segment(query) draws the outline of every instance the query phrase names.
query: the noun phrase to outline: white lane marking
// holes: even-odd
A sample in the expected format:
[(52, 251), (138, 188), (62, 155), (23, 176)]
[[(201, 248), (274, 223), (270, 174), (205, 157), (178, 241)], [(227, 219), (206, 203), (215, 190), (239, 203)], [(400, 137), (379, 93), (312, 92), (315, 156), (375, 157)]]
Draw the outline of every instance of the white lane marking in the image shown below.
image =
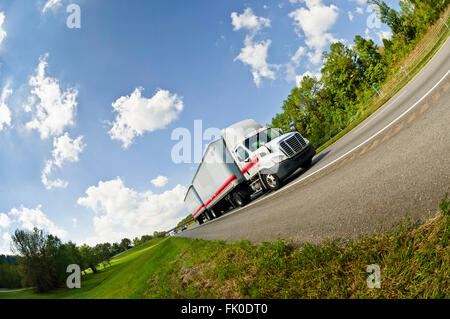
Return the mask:
[[(415, 103), (401, 114), (395, 119), (382, 129), (364, 141), (336, 159), (321, 168), (302, 178), (286, 186), (279, 190), (251, 203), (244, 208), (246, 208), (266, 199), (299, 183), (314, 175), (327, 168), (362, 146), (373, 139), (380, 134), (386, 130), (394, 124), (426, 98), (430, 94), (447, 76), (450, 72), (449, 69), (446, 74), (424, 95)], [(240, 211), (241, 209), (234, 212)]]

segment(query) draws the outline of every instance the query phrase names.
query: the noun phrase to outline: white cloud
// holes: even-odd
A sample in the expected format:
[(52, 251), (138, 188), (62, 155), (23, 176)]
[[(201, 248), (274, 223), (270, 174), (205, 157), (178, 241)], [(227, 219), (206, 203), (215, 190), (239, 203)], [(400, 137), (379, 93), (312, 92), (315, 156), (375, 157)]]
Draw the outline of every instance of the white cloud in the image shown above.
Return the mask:
[(351, 11), (348, 11), (348, 17), (350, 21), (353, 21), (354, 17)]
[(21, 227), (27, 230), (32, 231), (34, 227), (47, 231), (51, 234), (55, 235), (62, 239), (66, 237), (67, 233), (66, 231), (56, 226), (41, 210), (42, 206), (38, 205), (36, 208), (32, 209), (27, 208), (22, 206), (18, 209), (14, 208), (7, 214), (11, 216), (17, 217), (17, 221), (21, 223)]
[(376, 32), (379, 37), (379, 40), (382, 44), (383, 39), (391, 39), (392, 35), (392, 32), (389, 30), (385, 31), (380, 31)]
[(73, 218), (72, 221), (73, 226), (76, 227), (77, 226), (77, 222), (78, 222), (77, 218)]
[(54, 147), (52, 153), (54, 160), (54, 164), (61, 167), (64, 162), (79, 162), (79, 155), (83, 150), (85, 146), (82, 142), (83, 136), (79, 136), (78, 138), (74, 140), (69, 137), (68, 133), (65, 134), (57, 138), (55, 138), (53, 143)]
[(70, 138), (67, 132), (65, 134), (57, 138), (54, 138), (53, 144), (54, 148), (52, 152), (53, 159), (47, 161), (41, 175), (41, 180), (47, 189), (56, 188), (63, 188), (67, 187), (68, 183), (60, 179), (58, 179), (51, 181), (48, 180), (48, 176), (52, 171), (55, 166), (61, 168), (64, 162), (79, 162), (79, 155), (83, 150), (85, 146), (82, 141), (83, 137), (84, 136), (80, 136), (74, 140)]
[(4, 233), (1, 237), (2, 241), (0, 241), (0, 254), (4, 254), (6, 255), (11, 254), (10, 244), (11, 240), (11, 236), (7, 233)]
[(134, 142), (133, 141), (136, 136), (140, 136), (147, 131), (149, 132), (165, 128), (168, 124), (177, 119), (179, 114), (183, 109), (183, 102), (181, 97), (166, 90), (159, 89), (153, 97), (147, 98), (142, 96), (143, 88), (138, 86), (130, 96), (123, 96), (118, 99), (112, 104), (114, 111), (118, 113), (109, 134), (111, 138), (121, 141), (125, 149)]
[(288, 15), (294, 20), (294, 24), (301, 30), (302, 30), (306, 38), (305, 42), (312, 52), (307, 53), (312, 64), (317, 64), (321, 62), (322, 53), (328, 44), (337, 41), (331, 33), (327, 32), (334, 24), (337, 21), (339, 8), (334, 5), (325, 6), (321, 0), (305, 0), (306, 8), (302, 6)]
[(251, 37), (247, 36), (244, 42), (245, 47), (242, 48), (240, 54), (233, 61), (239, 60), (246, 65), (249, 65), (251, 68), (253, 79), (258, 88), (261, 84), (261, 79), (265, 77), (267, 78), (276, 79), (275, 70), (279, 66), (277, 65), (267, 63), (268, 49), (271, 44), (271, 40), (267, 40), (259, 42), (253, 42)]
[(48, 0), (44, 6), (42, 10), (42, 13), (44, 13), (50, 9), (53, 9), (57, 7), (61, 6), (62, 2), (62, 0)]
[(96, 215), (93, 219), (94, 228), (96, 235), (86, 241), (91, 244), (108, 241), (117, 241), (124, 237), (130, 238), (147, 234), (151, 234), (156, 230), (166, 230), (176, 225), (180, 218), (187, 214), (183, 201), (187, 188), (181, 185), (178, 185), (171, 189), (159, 194), (154, 194), (150, 191), (142, 192), (138, 192), (125, 186), (122, 180), (118, 178), (104, 182), (100, 181), (97, 186), (91, 186), (86, 191), (86, 197), (82, 197), (77, 200), (78, 204), (94, 211)]
[(296, 77), (296, 69), (299, 67), (300, 63), (301, 57), (304, 56), (306, 52), (306, 48), (302, 46), (299, 46), (295, 54), (291, 57), (290, 61), (286, 64), (286, 80), (290, 82), (290, 81), (294, 81)]
[(247, 29), (254, 33), (258, 32), (260, 30), (265, 27), (270, 27), (271, 22), (269, 18), (255, 16), (251, 8), (246, 8), (243, 13), (239, 15), (237, 12), (232, 12), (231, 15), (232, 22), (231, 22), (234, 27), (235, 31), (242, 29)]
[(3, 90), (1, 95), (0, 98), (0, 132), (4, 127), (12, 125), (11, 124), (11, 113), (6, 103), (7, 98), (11, 95), (13, 91), (6, 86)]
[(10, 218), (8, 217), (9, 216), (3, 213), (0, 213), (0, 228), (8, 228), (11, 222)]
[(363, 5), (367, 4), (367, 0), (353, 0), (355, 1), (361, 5)]
[(159, 187), (164, 187), (168, 182), (168, 178), (164, 176), (159, 176), (154, 179), (151, 180), (151, 182), (154, 186)]
[(246, 8), (242, 14), (238, 14), (237, 12), (232, 12), (231, 16), (232, 20), (233, 30), (247, 29), (250, 33), (246, 35), (244, 42), (244, 46), (241, 50), (240, 54), (234, 59), (234, 61), (238, 60), (251, 67), (253, 79), (258, 88), (261, 84), (261, 79), (265, 77), (272, 79), (276, 79), (275, 70), (280, 66), (267, 63), (268, 49), (271, 44), (271, 40), (259, 41), (255, 41), (253, 40), (258, 31), (265, 27), (270, 27), (270, 19), (255, 16), (251, 8)]
[(364, 14), (364, 11), (362, 7), (357, 7), (356, 9), (356, 13), (361, 14), (361, 15)]
[(0, 46), (4, 39), (7, 35), (6, 31), (3, 28), (3, 24), (5, 20), (5, 16), (4, 12), (0, 11)]
[(309, 72), (311, 71), (307, 71), (300, 75), (297, 75), (296, 78), (296, 86), (299, 87), (301, 82), (305, 76), (314, 77), (318, 80), (320, 80), (322, 75), (321, 75), (320, 71), (319, 71), (315, 73)]
[[(74, 118), (77, 105), (76, 99), (79, 92), (74, 88), (69, 88), (62, 93), (58, 79), (47, 77), (45, 73), (48, 65), (47, 61), (48, 53), (40, 58), (40, 62), (36, 70), (36, 74), (29, 79), (29, 84), (32, 88), (31, 95), (29, 100), (30, 104), (26, 106), (26, 110), (30, 111), (34, 109), (33, 119), (25, 125), (29, 129), (37, 129), (40, 133), (41, 138), (44, 139), (52, 135), (60, 135), (66, 126), (74, 125)], [(37, 104), (36, 98), (40, 100)]]

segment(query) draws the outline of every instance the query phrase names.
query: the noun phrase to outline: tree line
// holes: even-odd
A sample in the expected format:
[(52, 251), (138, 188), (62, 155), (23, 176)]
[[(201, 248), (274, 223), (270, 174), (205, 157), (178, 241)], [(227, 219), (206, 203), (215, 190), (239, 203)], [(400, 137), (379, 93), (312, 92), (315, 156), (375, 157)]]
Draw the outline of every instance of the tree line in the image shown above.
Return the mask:
[(282, 111), (272, 118), (272, 126), (281, 129), (283, 133), (297, 130), (317, 147), (335, 135), (349, 124), (349, 120), (354, 116), (364, 103), (376, 93), (374, 85), (379, 86), (396, 70), (400, 63), (414, 48), (416, 44), (447, 7), (450, 0), (403, 0), (399, 2), (400, 11), (390, 8), (384, 1), (376, 0), (368, 0), (368, 3), (376, 6), (380, 20), (389, 26), (392, 32), (392, 39), (383, 39), (383, 47), (377, 46), (372, 39), (367, 39), (359, 35), (355, 36), (353, 46), (347, 46), (340, 42), (331, 44), (329, 51), (323, 53), (324, 62), (319, 77), (304, 76), (298, 86), (293, 88), (282, 106)]
[(11, 244), (13, 252), (18, 255), (12, 256), (1, 256), (0, 261), (0, 288), (9, 288), (35, 287), (38, 292), (47, 292), (52, 289), (64, 286), (68, 274), (66, 271), (68, 265), (73, 264), (79, 265), (84, 274), (90, 268), (94, 274), (98, 272), (100, 266), (104, 268), (111, 264), (111, 258), (131, 248), (133, 243), (134, 246), (142, 244), (156, 237), (162, 237), (166, 234), (163, 232), (155, 232), (153, 236), (149, 235), (145, 235), (140, 238), (136, 238), (132, 241), (127, 238), (123, 238), (120, 242), (114, 243), (103, 243), (92, 246), (85, 245), (78, 246), (71, 241), (64, 243), (56, 236), (47, 233), (43, 230), (34, 227), (33, 231), (23, 230), (16, 230), (12, 238)]

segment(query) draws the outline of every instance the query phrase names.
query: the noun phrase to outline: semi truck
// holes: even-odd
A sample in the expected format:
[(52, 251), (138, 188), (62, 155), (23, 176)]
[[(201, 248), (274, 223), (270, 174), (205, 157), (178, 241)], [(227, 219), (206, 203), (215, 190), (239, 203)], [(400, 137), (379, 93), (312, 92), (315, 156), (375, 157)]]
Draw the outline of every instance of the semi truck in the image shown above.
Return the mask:
[(264, 127), (255, 120), (249, 119), (234, 124), (222, 130), (221, 137), (209, 144), (200, 163), (186, 194), (184, 201), (189, 211), (200, 225), (205, 221), (215, 219), (233, 208), (244, 206), (251, 201), (251, 195), (262, 191), (273, 190), (280, 188), (284, 180), (300, 167), (305, 169), (311, 167), (312, 159), (316, 152), (311, 143), (298, 132), (292, 132), (284, 134), (274, 128)]

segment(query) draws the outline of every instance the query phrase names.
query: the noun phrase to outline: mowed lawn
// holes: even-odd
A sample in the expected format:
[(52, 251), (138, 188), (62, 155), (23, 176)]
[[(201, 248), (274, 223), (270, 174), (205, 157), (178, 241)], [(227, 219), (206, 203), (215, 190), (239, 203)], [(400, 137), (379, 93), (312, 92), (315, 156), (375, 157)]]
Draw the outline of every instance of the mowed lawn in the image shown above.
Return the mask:
[(166, 249), (159, 250), (155, 248), (167, 241), (167, 239), (155, 239), (137, 247), (131, 249), (119, 255), (111, 260), (111, 265), (104, 268), (101, 266), (97, 275), (90, 272), (82, 277), (81, 288), (75, 289), (61, 288), (45, 294), (38, 294), (30, 290), (6, 293), (0, 293), (0, 299), (7, 298), (85, 298), (89, 299), (94, 298), (142, 298), (145, 292), (147, 285), (147, 279), (169, 259), (173, 259), (179, 251), (170, 245), (164, 245)]

